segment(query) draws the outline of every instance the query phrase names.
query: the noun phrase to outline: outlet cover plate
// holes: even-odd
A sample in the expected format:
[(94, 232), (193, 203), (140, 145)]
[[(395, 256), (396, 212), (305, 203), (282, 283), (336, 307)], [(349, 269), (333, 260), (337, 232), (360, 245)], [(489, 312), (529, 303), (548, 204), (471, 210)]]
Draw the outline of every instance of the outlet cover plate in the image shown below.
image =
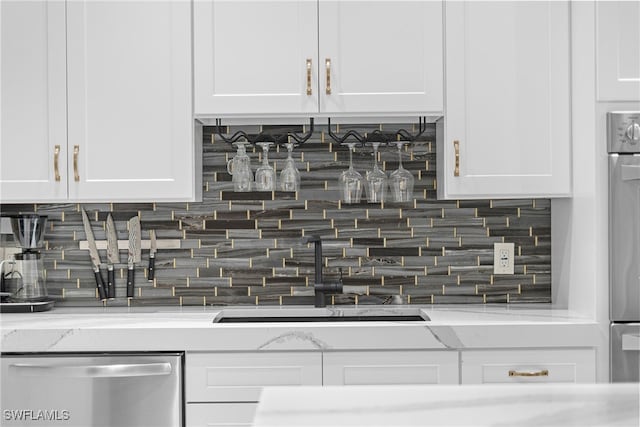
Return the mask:
[(501, 274), (514, 275), (514, 257), (515, 247), (514, 243), (494, 243), (494, 274)]

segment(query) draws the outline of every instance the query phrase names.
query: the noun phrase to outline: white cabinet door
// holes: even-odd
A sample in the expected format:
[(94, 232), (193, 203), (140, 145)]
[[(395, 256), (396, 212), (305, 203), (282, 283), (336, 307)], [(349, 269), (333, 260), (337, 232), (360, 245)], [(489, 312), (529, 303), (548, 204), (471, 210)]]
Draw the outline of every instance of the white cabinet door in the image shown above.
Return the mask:
[(442, 3), (435, 1), (377, 1), (371, 2), (355, 1), (319, 0), (319, 21), (320, 111), (328, 113), (340, 112), (353, 113), (384, 113), (441, 112), (443, 99), (442, 16)]
[[(0, 160), (0, 198), (1, 202), (57, 201), (67, 199), (66, 149), (66, 112), (65, 69), (66, 65), (65, 42), (65, 2), (31, 1), (1, 1), (0, 6), (1, 51)], [(55, 171), (56, 151), (58, 159), (58, 180)]]
[(461, 372), (463, 384), (506, 383), (536, 382), (553, 383), (592, 383), (596, 381), (595, 348), (587, 349), (538, 349), (516, 350), (507, 349), (501, 350), (470, 350), (461, 352)]
[(438, 125), (438, 197), (443, 198), (492, 198), (569, 196), (571, 191), (570, 78), (570, 19), (568, 2), (516, 2), (468, 2), (445, 2), (445, 28), (446, 88), (445, 115)]
[(458, 384), (458, 351), (347, 351), (345, 352), (323, 352), (323, 385), (395, 385), (418, 384)]
[(597, 95), (598, 101), (640, 101), (640, 1), (596, 1), (597, 67), (598, 91)]
[(318, 74), (317, 53), (318, 47), (317, 0), (210, 0), (194, 2), (194, 44), (195, 114), (223, 115), (309, 113), (318, 111)]
[(322, 356), (320, 352), (234, 352), (232, 353), (187, 353), (186, 358), (185, 378), (187, 403), (200, 402), (257, 402), (262, 388), (267, 386), (316, 385), (322, 385)]
[(188, 1), (162, 2), (137, 1), (125, 2), (95, 1), (72, 1), (67, 4), (68, 83), (68, 157), (70, 173), (69, 197), (74, 200), (97, 200), (123, 201), (192, 199), (194, 192), (194, 150), (191, 102), (191, 8)]

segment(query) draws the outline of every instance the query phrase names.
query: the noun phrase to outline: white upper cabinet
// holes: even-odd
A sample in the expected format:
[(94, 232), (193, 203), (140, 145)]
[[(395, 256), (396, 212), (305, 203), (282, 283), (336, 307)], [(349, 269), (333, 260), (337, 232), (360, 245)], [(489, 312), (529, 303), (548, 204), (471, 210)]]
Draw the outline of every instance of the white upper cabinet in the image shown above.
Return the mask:
[(442, 111), (442, 3), (429, 1), (243, 0), (210, 0), (194, 2), (195, 113), (202, 116), (293, 115), (307, 115), (315, 113), (437, 113)]
[(194, 189), (194, 155), (191, 72), (191, 9), (188, 1), (138, 1), (122, 2), (73, 0), (67, 3), (68, 107), (68, 131), (69, 161), (73, 164), (73, 147), (79, 146), (78, 171), (82, 185), (69, 185), (69, 198), (79, 200), (95, 199), (124, 201), (193, 199)]
[(442, 3), (433, 1), (353, 1), (319, 0), (319, 21), (320, 111), (327, 113), (384, 113), (441, 112), (443, 103), (442, 14)]
[(66, 199), (67, 194), (67, 180), (66, 165), (67, 145), (66, 122), (65, 6), (63, 2), (47, 2), (1, 1), (0, 6), (1, 75), (0, 136), (0, 201), (15, 200), (29, 200), (36, 196), (52, 200)]
[(38, 2), (2, 2), (2, 168), (0, 178), (2, 202), (189, 200), (195, 199), (194, 123), (192, 117), (191, 50), (191, 5), (185, 1), (165, 2), (132, 1), (128, 2), (92, 1)]
[(596, 13), (597, 62), (597, 97), (599, 101), (640, 101), (640, 2), (636, 1), (595, 1)]
[(446, 85), (445, 117), (438, 122), (437, 142), (438, 164), (438, 198), (493, 198), (569, 196), (571, 191), (570, 76), (570, 18), (568, 2), (480, 2), (445, 2), (445, 75)]
[(195, 112), (222, 115), (274, 113), (308, 113), (317, 111), (318, 96), (317, 51), (318, 30), (317, 25), (317, 2), (313, 0), (210, 0), (194, 2), (194, 68)]

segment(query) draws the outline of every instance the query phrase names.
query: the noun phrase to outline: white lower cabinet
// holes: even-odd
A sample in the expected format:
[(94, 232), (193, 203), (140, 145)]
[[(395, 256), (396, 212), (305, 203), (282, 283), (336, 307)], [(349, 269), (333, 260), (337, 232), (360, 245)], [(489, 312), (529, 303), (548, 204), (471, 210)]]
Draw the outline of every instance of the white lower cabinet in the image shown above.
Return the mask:
[(325, 385), (401, 385), (510, 383), (525, 382), (558, 383), (592, 383), (596, 381), (596, 348), (545, 349), (442, 350), (393, 350), (321, 351), (238, 352), (186, 353), (185, 378), (186, 427), (221, 426), (246, 426), (252, 423), (262, 388), (270, 386)]
[(228, 426), (251, 425), (261, 390), (266, 386), (322, 385), (322, 352), (288, 352), (222, 352), (186, 353), (185, 377), (186, 423), (187, 427), (214, 426)]
[(459, 364), (458, 351), (346, 351), (344, 352), (323, 352), (323, 385), (395, 385), (418, 384), (459, 384), (458, 368)]
[(549, 383), (592, 383), (596, 381), (595, 368), (596, 360), (595, 349), (591, 348), (578, 349), (520, 349), (474, 350), (461, 352), (461, 384), (484, 384), (534, 382)]

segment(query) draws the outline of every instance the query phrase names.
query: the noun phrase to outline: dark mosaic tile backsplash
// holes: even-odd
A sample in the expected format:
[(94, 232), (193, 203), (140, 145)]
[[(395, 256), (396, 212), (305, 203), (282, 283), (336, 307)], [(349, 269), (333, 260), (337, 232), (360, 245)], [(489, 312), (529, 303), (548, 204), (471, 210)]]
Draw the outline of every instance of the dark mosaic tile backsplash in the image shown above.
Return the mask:
[[(235, 149), (213, 134), (214, 127), (204, 127), (203, 170), (203, 202), (192, 203), (0, 205), (1, 214), (36, 211), (49, 217), (44, 256), (48, 293), (61, 305), (99, 305), (88, 251), (79, 249), (79, 242), (85, 239), (79, 207), (83, 206), (91, 216), (96, 240), (105, 240), (104, 223), (107, 213), (112, 211), (121, 240), (127, 239), (126, 221), (132, 216), (140, 215), (144, 240), (152, 228), (160, 239), (178, 239), (180, 249), (163, 249), (156, 254), (156, 281), (146, 281), (148, 252), (143, 250), (143, 261), (136, 271), (136, 298), (126, 299), (126, 251), (121, 251), (121, 263), (117, 265), (116, 298), (106, 305), (313, 305), (314, 257), (313, 244), (303, 244), (301, 237), (312, 234), (322, 235), (325, 281), (338, 280), (341, 270), (345, 293), (333, 296), (333, 304), (417, 304), (551, 302), (550, 201), (546, 199), (450, 201), (436, 201), (435, 126), (429, 124), (426, 132), (403, 152), (403, 165), (415, 175), (414, 203), (340, 204), (336, 178), (348, 165), (348, 150), (328, 137), (325, 126), (317, 126), (311, 139), (293, 151), (302, 180), (299, 193), (234, 193), (225, 162), (233, 157)], [(515, 242), (515, 275), (493, 275), (493, 242)], [(354, 155), (354, 167), (362, 173), (373, 165), (371, 147), (358, 147)], [(387, 173), (399, 166), (396, 146), (381, 147), (379, 159)], [(279, 172), (283, 166), (287, 149), (282, 147), (268, 156)], [(254, 172), (261, 160), (261, 148), (249, 149)], [(401, 127), (416, 131), (410, 126), (384, 125), (381, 130), (393, 132)], [(356, 129), (370, 132), (381, 127), (361, 126)], [(341, 127), (335, 130), (342, 134), (355, 127)], [(225, 129), (230, 135), (238, 129)], [(105, 250), (100, 255), (106, 261)]]

